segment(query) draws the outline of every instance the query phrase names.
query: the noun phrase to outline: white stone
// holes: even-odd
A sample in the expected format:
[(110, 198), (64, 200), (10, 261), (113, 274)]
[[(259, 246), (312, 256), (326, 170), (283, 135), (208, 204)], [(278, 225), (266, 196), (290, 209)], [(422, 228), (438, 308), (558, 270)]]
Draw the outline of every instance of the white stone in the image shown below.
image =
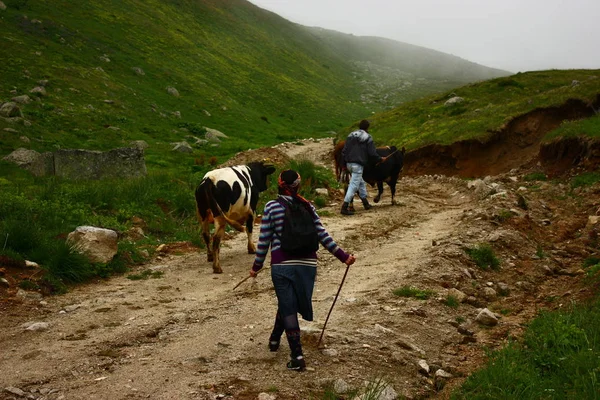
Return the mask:
[(490, 326), (494, 326), (498, 324), (498, 320), (494, 313), (492, 313), (489, 309), (485, 308), (480, 311), (475, 320), (479, 323), (483, 325)]
[(80, 226), (74, 231), (70, 233), (67, 238), (67, 243), (71, 245), (74, 249), (84, 255), (93, 263), (107, 263), (111, 261), (118, 251), (118, 236), (116, 232), (112, 230), (90, 226)]
[(35, 322), (33, 323), (26, 323), (21, 326), (26, 330), (31, 331), (40, 331), (47, 330), (49, 327), (49, 323), (45, 322)]

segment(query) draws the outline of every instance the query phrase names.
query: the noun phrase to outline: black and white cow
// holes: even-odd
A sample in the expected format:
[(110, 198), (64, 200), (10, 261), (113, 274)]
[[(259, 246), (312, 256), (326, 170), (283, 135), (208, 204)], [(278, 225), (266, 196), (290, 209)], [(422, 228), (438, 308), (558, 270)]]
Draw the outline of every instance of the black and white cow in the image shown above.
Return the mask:
[[(256, 250), (255, 245), (252, 240), (252, 234), (253, 226), (259, 194), (267, 189), (268, 176), (275, 171), (275, 166), (262, 162), (251, 162), (246, 165), (242, 165), (217, 169), (207, 172), (195, 192), (197, 216), (201, 226), (203, 239), (206, 244), (208, 261), (213, 263), (213, 273), (222, 273), (219, 257), (220, 245), (227, 223), (240, 232), (245, 230), (243, 226), (245, 222), (248, 240), (248, 254), (254, 254)], [(214, 223), (215, 230), (211, 238), (210, 223)]]

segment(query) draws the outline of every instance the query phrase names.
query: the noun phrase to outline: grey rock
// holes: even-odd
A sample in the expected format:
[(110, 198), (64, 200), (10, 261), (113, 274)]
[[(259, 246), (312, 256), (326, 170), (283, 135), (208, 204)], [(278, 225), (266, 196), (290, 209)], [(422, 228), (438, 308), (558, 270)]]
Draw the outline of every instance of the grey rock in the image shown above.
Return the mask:
[(428, 375), (430, 371), (430, 368), (426, 360), (422, 359), (417, 362), (418, 370), (421, 373)]
[(68, 313), (75, 311), (82, 306), (79, 304), (74, 304), (72, 305), (67, 306), (63, 309)]
[(142, 68), (136, 67), (132, 67), (133, 73), (134, 71), (137, 75), (144, 76), (145, 74), (145, 73)]
[(457, 96), (451, 98), (444, 103), (444, 106), (449, 107), (449, 106), (453, 106), (464, 101), (464, 98)]
[(483, 289), (483, 295), (486, 300), (491, 301), (495, 300), (497, 298), (497, 294), (495, 290), (494, 289), (490, 287), (487, 287)]
[(4, 11), (4, 9), (5, 11), (7, 7), (6, 6), (1, 0), (0, 2), (0, 10)]
[(0, 117), (4, 117), (9, 118), (20, 117), (22, 119), (23, 115), (21, 110), (16, 103), (12, 102), (8, 102), (0, 105)]
[(32, 331), (43, 331), (48, 329), (49, 327), (49, 323), (45, 322), (35, 322), (31, 323), (26, 323), (22, 325), (21, 326), (25, 329), (23, 330)]
[(21, 289), (19, 289), (16, 294), (17, 297), (25, 301), (38, 302), (43, 299), (43, 298), (42, 294), (36, 292), (28, 291)]
[(510, 293), (510, 286), (505, 283), (499, 282), (497, 285), (499, 294), (503, 296), (508, 296)]
[(47, 93), (45, 87), (41, 86), (37, 86), (30, 90), (30, 91), (31, 94), (35, 94), (39, 96), (45, 96)]
[(323, 354), (330, 357), (337, 357), (339, 354), (340, 353), (336, 350), (331, 348), (327, 348), (322, 350), (322, 354)]
[(55, 175), (65, 178), (77, 180), (90, 180), (116, 177), (123, 178), (132, 178), (145, 176), (147, 173), (143, 152), (144, 151), (136, 147), (126, 147), (115, 149), (105, 152), (75, 149), (76, 150), (62, 149), (54, 153), (54, 165)]
[(452, 296), (457, 299), (458, 302), (461, 303), (465, 302), (467, 298), (467, 295), (463, 292), (455, 288), (452, 288), (448, 290), (448, 296)]
[[(4, 389), (7, 392), (21, 397), (25, 397), (26, 395), (26, 393), (22, 390), (18, 388), (9, 386)], [(1, 10), (1, 6), (0, 8)], [(2, 4), (3, 6), (3, 3)]]
[(180, 95), (177, 89), (173, 87), (167, 87), (166, 89), (169, 94), (176, 97), (179, 97)]
[(134, 140), (136, 141), (131, 141), (130, 144), (131, 147), (135, 147), (143, 151), (150, 146), (148, 144), (146, 141), (142, 140)]
[(522, 290), (526, 292), (528, 292), (532, 291), (534, 287), (531, 283), (524, 281), (519, 281), (515, 283), (515, 286)]
[(182, 142), (171, 143), (174, 147), (173, 146), (172, 151), (174, 151), (184, 153), (192, 153), (193, 149), (186, 141), (182, 141)]
[(333, 388), (336, 394), (344, 394), (350, 391), (350, 387), (347, 382), (346, 382), (342, 379), (337, 379), (334, 383)]
[(93, 263), (106, 263), (110, 262), (117, 252), (118, 248), (118, 236), (115, 231), (107, 229), (88, 226), (79, 226), (67, 236), (67, 243), (72, 246), (75, 250), (84, 255)]
[(439, 369), (435, 374), (434, 381), (434, 385), (436, 390), (438, 391), (442, 390), (445, 386), (447, 382), (452, 376), (451, 374), (441, 369)]
[(498, 324), (498, 320), (494, 313), (492, 313), (489, 309), (485, 308), (480, 311), (475, 320), (476, 321), (481, 324), (487, 326), (494, 326)]
[(381, 392), (377, 398), (379, 400), (394, 400), (398, 399), (398, 395), (397, 393), (392, 386), (388, 384), (388, 386), (387, 384), (382, 392)]
[(31, 98), (27, 95), (21, 95), (19, 96), (13, 97), (11, 100), (16, 103), (23, 104), (28, 104), (31, 102)]
[(52, 153), (48, 152), (41, 154), (33, 150), (29, 150), (24, 148), (19, 148), (3, 158), (3, 160), (17, 164), (21, 168), (29, 171), (36, 176), (45, 176), (54, 174), (54, 159)]

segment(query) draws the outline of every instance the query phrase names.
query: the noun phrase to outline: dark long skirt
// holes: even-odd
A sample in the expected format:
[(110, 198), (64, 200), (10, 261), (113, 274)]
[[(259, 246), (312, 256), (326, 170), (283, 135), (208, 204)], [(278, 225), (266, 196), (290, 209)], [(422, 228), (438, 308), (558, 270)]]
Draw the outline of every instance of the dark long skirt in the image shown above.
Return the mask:
[(300, 313), (303, 319), (309, 321), (313, 321), (312, 297), (316, 274), (316, 267), (296, 264), (279, 264), (273, 266), (271, 270), (271, 275), (278, 301), (278, 310), (282, 317), (294, 314)]

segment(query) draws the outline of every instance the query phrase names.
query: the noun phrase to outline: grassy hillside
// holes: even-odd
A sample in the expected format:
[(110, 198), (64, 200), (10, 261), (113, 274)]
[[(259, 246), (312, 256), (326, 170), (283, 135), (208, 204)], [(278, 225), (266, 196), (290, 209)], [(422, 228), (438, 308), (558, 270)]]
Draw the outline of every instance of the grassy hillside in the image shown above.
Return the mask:
[[(32, 125), (12, 124), (0, 118), (0, 129), (11, 128), (18, 131), (0, 136), (0, 155), (24, 145), (18, 137), (24, 135), (33, 140), (27, 147), (42, 151), (57, 147), (105, 149), (123, 145), (134, 139), (144, 139), (152, 145), (147, 152), (148, 168), (181, 167), (181, 158), (172, 154), (169, 143), (182, 140), (189, 134), (201, 135), (204, 126), (220, 130), (232, 137), (218, 148), (200, 149), (196, 152), (224, 157), (240, 150), (302, 137), (321, 135), (341, 129), (351, 121), (382, 109), (385, 105), (445, 89), (441, 83), (453, 77), (444, 72), (426, 74), (428, 78), (399, 92), (395, 86), (401, 81), (394, 78), (385, 83), (382, 77), (356, 63), (362, 60), (379, 60), (371, 37), (366, 44), (359, 37), (351, 49), (366, 45), (354, 58), (339, 49), (339, 41), (329, 41), (311, 31), (242, 0), (171, 0), (167, 1), (103, 0), (78, 4), (66, 1), (5, 0), (7, 9), (0, 12), (0, 32), (3, 38), (3, 50), (0, 55), (3, 70), (0, 82), (0, 101), (7, 101), (17, 95), (26, 94), (43, 80), (47, 81), (45, 95), (22, 107), (24, 118)], [(394, 60), (381, 64), (394, 73), (408, 74), (415, 83), (421, 74), (402, 63), (404, 49), (399, 47), (386, 53)], [(462, 66), (465, 61), (438, 53), (427, 63), (447, 67), (450, 58)], [(386, 96), (387, 91), (401, 94), (391, 103)], [(472, 81), (483, 77), (475, 72), (462, 78)], [(179, 97), (167, 93), (168, 86), (177, 89)], [(354, 43), (347, 34), (343, 44)]]
[[(401, 146), (412, 149), (435, 143), (445, 145), (458, 141), (469, 139), (484, 139), (514, 117), (528, 112), (537, 108), (561, 105), (569, 99), (580, 99), (592, 103), (600, 93), (600, 70), (552, 70), (523, 73), (462, 86), (442, 94), (429, 96), (400, 106), (392, 110), (374, 115), (368, 119), (372, 122), (371, 131), (377, 143)], [(578, 132), (594, 135), (598, 122), (592, 121), (568, 124), (559, 131), (564, 134)], [(445, 106), (445, 102), (456, 95), (464, 100), (452, 106)], [(354, 128), (348, 126), (340, 136), (341, 137)], [(549, 138), (557, 134), (551, 132)]]

